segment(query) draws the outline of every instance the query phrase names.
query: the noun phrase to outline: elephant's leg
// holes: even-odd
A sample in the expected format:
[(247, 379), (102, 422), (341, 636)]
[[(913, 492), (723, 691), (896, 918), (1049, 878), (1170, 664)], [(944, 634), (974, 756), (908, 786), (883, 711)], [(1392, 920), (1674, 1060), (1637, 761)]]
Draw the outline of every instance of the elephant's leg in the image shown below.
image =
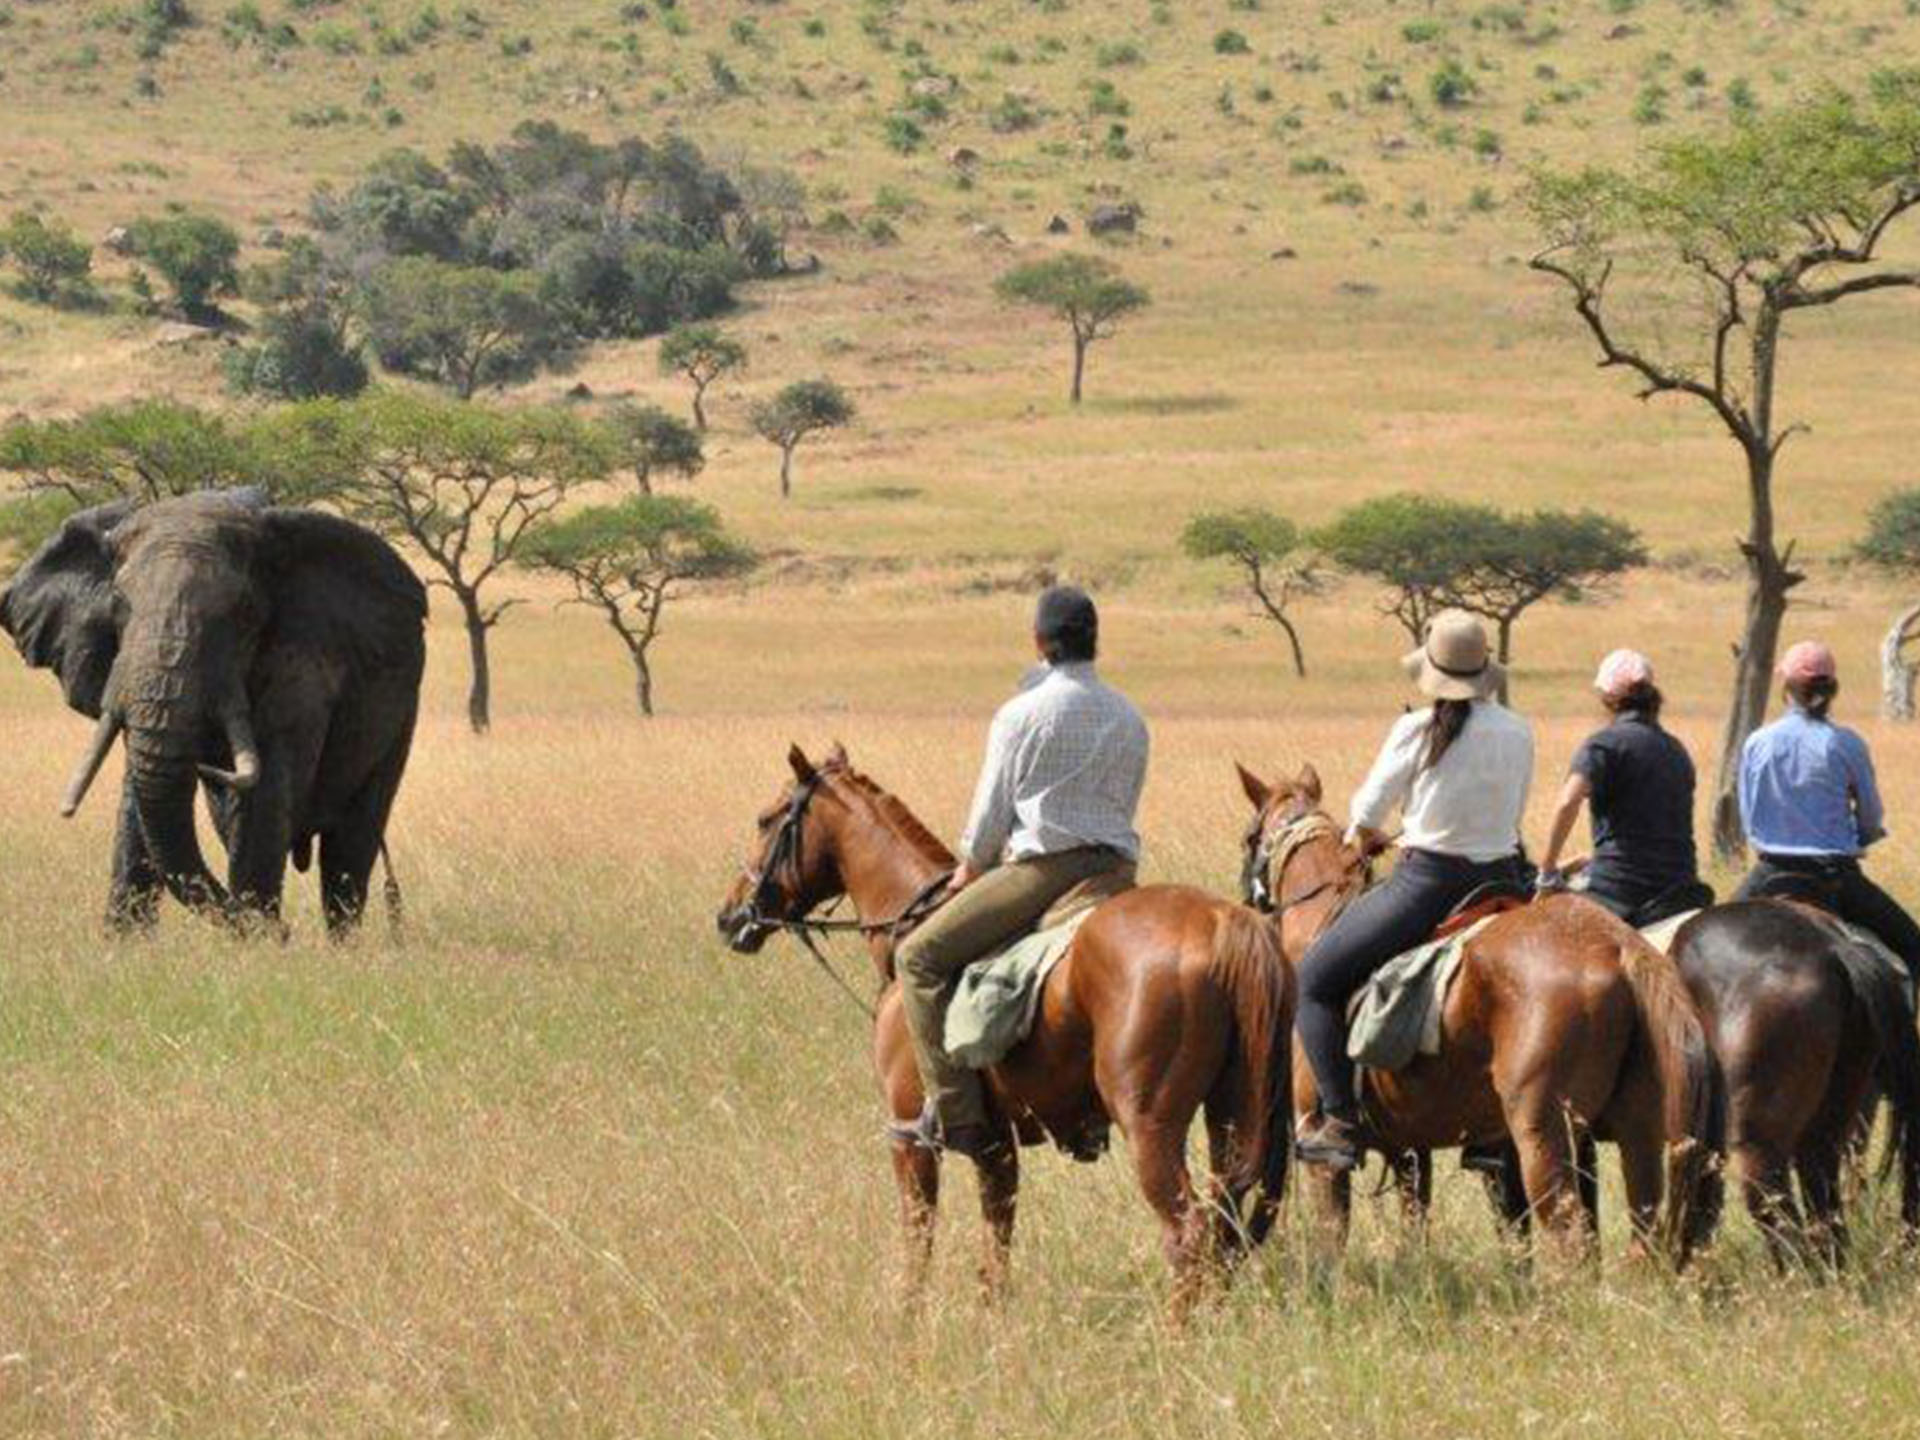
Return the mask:
[(150, 929), (156, 921), (163, 884), (161, 874), (150, 853), (136, 811), (130, 783), (123, 783), (115, 836), (106, 923), (111, 931), (125, 933)]
[(290, 786), (285, 759), (270, 752), (263, 756), (261, 775), (253, 789), (241, 797), (225, 796), (215, 810), (226, 810), (225, 837), (229, 849), (230, 887), (238, 910), (278, 922), (291, 835)]
[(321, 835), (320, 848), (322, 898), (330, 933), (339, 938), (356, 928), (364, 913), (372, 871), (379, 854), (405, 759), (404, 745), (396, 758), (370, 779), (334, 825)]

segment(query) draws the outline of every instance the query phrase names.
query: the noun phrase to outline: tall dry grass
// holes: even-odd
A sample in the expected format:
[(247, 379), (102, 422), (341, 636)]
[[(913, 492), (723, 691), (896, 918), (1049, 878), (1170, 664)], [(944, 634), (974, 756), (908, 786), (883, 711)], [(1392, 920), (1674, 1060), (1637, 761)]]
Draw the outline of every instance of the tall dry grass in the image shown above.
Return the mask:
[[(1011, 1304), (989, 1315), (974, 1300), (972, 1181), (951, 1184), (931, 1307), (917, 1326), (896, 1305), (893, 1202), (860, 1018), (785, 947), (745, 960), (718, 947), (709, 916), (781, 774), (786, 741), (844, 737), (857, 761), (944, 830), (958, 823), (987, 708), (1014, 667), (1000, 606), (982, 604), (943, 617), (950, 665), (899, 639), (842, 650), (825, 618), (772, 632), (739, 692), (700, 682), (739, 658), (739, 615), (689, 611), (667, 700), (684, 711), (648, 725), (626, 718), (617, 660), (587, 625), (530, 615), (509, 622), (501, 725), (484, 743), (461, 731), (456, 646), (436, 644), (427, 718), (393, 834), (410, 917), (403, 947), (376, 925), (345, 949), (323, 944), (310, 885), (294, 876), (290, 945), (237, 945), (170, 909), (154, 939), (108, 944), (97, 931), (110, 805), (58, 823), (49, 804), (85, 726), (60, 711), (47, 678), (0, 666), (0, 1062), (0, 1433), (25, 1437), (692, 1436), (1585, 1435), (1913, 1433), (1920, 1279), (1886, 1234), (1876, 1193), (1854, 1269), (1827, 1283), (1772, 1278), (1743, 1218), (1693, 1278), (1676, 1283), (1623, 1264), (1614, 1190), (1605, 1266), (1567, 1283), (1539, 1283), (1495, 1243), (1478, 1187), (1443, 1164), (1432, 1237), (1416, 1244), (1385, 1200), (1361, 1204), (1353, 1255), (1337, 1274), (1315, 1273), (1292, 1220), (1238, 1289), (1180, 1334), (1167, 1329), (1158, 1241), (1121, 1155), (1091, 1170), (1030, 1153)], [(1399, 698), (1365, 623), (1354, 628), (1353, 681), (1326, 680), (1344, 713), (1309, 713), (1270, 671), (1236, 704), (1235, 646), (1180, 614), (1117, 613), (1113, 666), (1155, 716), (1156, 753), (1145, 818), (1154, 874), (1227, 887), (1241, 813), (1230, 758), (1272, 769), (1311, 757), (1344, 795)], [(1920, 737), (1876, 730), (1896, 817), (1920, 807)], [(1542, 723), (1541, 788), (1587, 723), (1572, 713)], [(1911, 851), (1896, 848), (1890, 874), (1911, 891)]]

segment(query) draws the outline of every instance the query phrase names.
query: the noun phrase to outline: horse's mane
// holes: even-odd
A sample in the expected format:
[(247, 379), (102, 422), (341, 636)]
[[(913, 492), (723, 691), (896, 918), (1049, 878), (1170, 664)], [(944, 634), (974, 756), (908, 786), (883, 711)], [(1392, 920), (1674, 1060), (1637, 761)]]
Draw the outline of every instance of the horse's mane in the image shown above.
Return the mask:
[(830, 772), (867, 800), (888, 827), (928, 859), (949, 865), (954, 859), (952, 853), (901, 800), (864, 774), (846, 766), (835, 766)]

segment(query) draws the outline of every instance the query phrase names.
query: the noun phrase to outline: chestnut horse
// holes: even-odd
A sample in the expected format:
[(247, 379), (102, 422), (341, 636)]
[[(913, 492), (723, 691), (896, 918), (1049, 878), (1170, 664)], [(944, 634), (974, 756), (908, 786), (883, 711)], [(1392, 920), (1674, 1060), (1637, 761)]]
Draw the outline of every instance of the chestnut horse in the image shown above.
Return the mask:
[[(1178, 1311), (1190, 1303), (1214, 1259), (1227, 1265), (1266, 1236), (1284, 1187), (1289, 1156), (1290, 1068), (1294, 991), (1273, 924), (1254, 912), (1187, 887), (1154, 885), (1108, 898), (1087, 918), (1045, 983), (1032, 1034), (986, 1075), (990, 1111), (1008, 1138), (1032, 1145), (1048, 1138), (1080, 1159), (1097, 1159), (1115, 1122), (1128, 1141), (1139, 1185), (1162, 1225)], [(886, 1104), (897, 1125), (910, 1125), (922, 1110), (922, 1092), (892, 966), (894, 943), (929, 909), (955, 859), (899, 801), (852, 767), (840, 747), (816, 767), (796, 745), (788, 756), (794, 780), (759, 818), (754, 858), (731, 889), (718, 918), (719, 929), (735, 952), (753, 953), (780, 929), (810, 937), (812, 911), (845, 895), (870, 945), (882, 988), (874, 1024), (874, 1058)], [(908, 1289), (919, 1292), (930, 1256), (940, 1177), (939, 1156), (895, 1133), (891, 1154), (908, 1238)], [(977, 1165), (988, 1238), (982, 1278), (991, 1293), (1004, 1281), (1018, 1186), (1018, 1147), (1010, 1143)], [(1192, 1119), (1204, 1108), (1213, 1181), (1205, 1204), (1196, 1196), (1185, 1158)]]
[[(1567, 1248), (1587, 1249), (1593, 1228), (1583, 1221), (1577, 1158), (1586, 1137), (1613, 1140), (1620, 1148), (1636, 1249), (1661, 1248), (1683, 1265), (1700, 1232), (1689, 1208), (1722, 1141), (1723, 1094), (1700, 1021), (1675, 966), (1625, 924), (1590, 902), (1567, 895), (1501, 913), (1471, 938), (1443, 1008), (1440, 1054), (1417, 1057), (1399, 1072), (1363, 1074), (1363, 1111), (1371, 1135), (1389, 1156), (1468, 1144), (1489, 1145), (1512, 1140), (1527, 1209), (1543, 1231)], [(1369, 881), (1369, 858), (1349, 847), (1323, 809), (1320, 778), (1309, 766), (1294, 780), (1267, 784), (1241, 768), (1241, 782), (1256, 813), (1246, 836), (1243, 887), (1248, 899), (1280, 917), (1282, 950), (1293, 963)], [(1350, 1178), (1321, 1170), (1311, 1187), (1344, 1237), (1350, 1204)], [(1294, 1098), (1297, 1115), (1310, 1114), (1316, 1099), (1311, 1073), (1296, 1046)], [(1664, 1224), (1659, 1218), (1664, 1187), (1670, 1203)]]
[[(1825, 914), (1782, 900), (1758, 899), (1714, 907), (1689, 920), (1675, 935), (1670, 950), (1696, 1000), (1726, 1080), (1729, 1100), (1729, 1159), (1750, 1211), (1778, 1265), (1797, 1257), (1837, 1266), (1846, 1252), (1841, 1176), (1846, 1151), (1870, 1126), (1876, 1089), (1892, 1110), (1892, 1158), (1902, 1174), (1902, 1219), (1910, 1227), (1920, 1224), (1920, 1043), (1911, 996), (1889, 967), (1848, 940)], [(1721, 1189), (1716, 1175), (1702, 1201), (1710, 1216), (1718, 1210)], [(1793, 1195), (1792, 1173), (1799, 1175), (1800, 1202)]]

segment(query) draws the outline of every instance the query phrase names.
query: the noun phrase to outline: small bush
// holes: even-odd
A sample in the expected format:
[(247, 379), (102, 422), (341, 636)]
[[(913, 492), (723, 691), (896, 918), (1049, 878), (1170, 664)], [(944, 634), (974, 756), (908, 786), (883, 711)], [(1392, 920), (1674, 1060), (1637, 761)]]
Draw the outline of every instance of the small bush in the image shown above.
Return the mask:
[(922, 127), (911, 115), (897, 113), (888, 116), (883, 123), (883, 138), (888, 147), (901, 154), (911, 154), (921, 149), (925, 141), (925, 133)]
[(1434, 102), (1442, 108), (1459, 108), (1469, 104), (1479, 91), (1479, 85), (1457, 60), (1448, 59), (1430, 75), (1428, 85), (1429, 92)]
[(1144, 60), (1143, 52), (1138, 45), (1130, 41), (1121, 41), (1101, 44), (1096, 51), (1096, 64), (1102, 68), (1110, 68), (1141, 65)]
[(884, 215), (874, 215), (868, 217), (862, 227), (862, 232), (868, 241), (877, 245), (892, 245), (898, 242), (899, 234), (896, 228)]
[(1350, 207), (1364, 206), (1368, 201), (1368, 192), (1358, 181), (1348, 180), (1323, 192), (1321, 199), (1326, 203)]
[(356, 395), (367, 386), (370, 375), (359, 346), (347, 344), (338, 326), (321, 317), (290, 311), (271, 314), (261, 321), (259, 342), (229, 350), (222, 363), (228, 385), (235, 393), (293, 400)]
[(1004, 93), (989, 111), (988, 120), (990, 127), (997, 133), (1013, 133), (1031, 129), (1040, 123), (1041, 113), (1032, 100), (1021, 92), (1009, 91)]
[(1496, 209), (1498, 202), (1491, 186), (1479, 185), (1472, 190), (1467, 203), (1468, 210), (1475, 213), (1490, 213)]
[(1759, 109), (1756, 94), (1750, 81), (1744, 77), (1737, 77), (1727, 85), (1725, 94), (1728, 105), (1736, 115), (1751, 115)]
[(323, 51), (336, 56), (360, 54), (363, 48), (357, 35), (343, 25), (333, 22), (327, 22), (315, 27), (312, 33), (312, 43)]
[(1241, 32), (1230, 28), (1220, 30), (1213, 38), (1213, 49), (1216, 54), (1224, 56), (1237, 56), (1250, 54), (1252, 47), (1246, 36)]
[(160, 217), (142, 217), (129, 228), (133, 252), (148, 263), (166, 279), (183, 311), (193, 316), (208, 313), (216, 297), (232, 293), (238, 282), (236, 265), (240, 239), (231, 226), (213, 216), (184, 212)]
[(1499, 159), (1503, 153), (1503, 142), (1498, 132), (1490, 129), (1482, 128), (1475, 133), (1472, 148), (1475, 155), (1483, 159)]
[(1290, 174), (1298, 176), (1321, 175), (1336, 175), (1345, 173), (1343, 167), (1327, 157), (1317, 154), (1294, 156), (1289, 162), (1288, 169)]
[(805, 36), (816, 39), (825, 37), (827, 33), (826, 22), (818, 17), (810, 17), (803, 23), (802, 31)]
[(1642, 88), (1636, 97), (1631, 116), (1637, 124), (1648, 126), (1662, 123), (1667, 118), (1665, 106), (1669, 93), (1664, 86), (1652, 81)]
[(1021, 53), (1012, 45), (1001, 44), (990, 47), (985, 53), (985, 58), (989, 63), (1008, 66), (1016, 66), (1022, 63)]
[(19, 291), (24, 297), (45, 304), (71, 303), (91, 296), (91, 250), (65, 223), (55, 220), (50, 222), (33, 213), (24, 211), (15, 213), (0, 231), (0, 257), (10, 262), (20, 275)]
[(1090, 87), (1088, 108), (1089, 116), (1127, 116), (1131, 110), (1130, 104), (1109, 80), (1096, 80)]
[(1413, 44), (1429, 44), (1439, 40), (1444, 33), (1444, 26), (1438, 19), (1424, 18), (1406, 23), (1402, 28), (1402, 38), (1407, 42)]

